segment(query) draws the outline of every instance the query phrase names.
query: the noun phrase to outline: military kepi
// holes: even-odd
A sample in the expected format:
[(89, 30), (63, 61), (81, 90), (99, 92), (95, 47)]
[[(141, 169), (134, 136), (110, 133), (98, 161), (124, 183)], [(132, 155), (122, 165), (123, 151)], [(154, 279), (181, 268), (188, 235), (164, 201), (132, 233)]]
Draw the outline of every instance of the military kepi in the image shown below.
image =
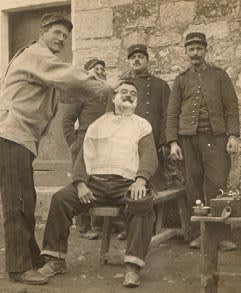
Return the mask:
[(47, 13), (46, 15), (45, 13), (41, 19), (40, 26), (42, 28), (49, 25), (54, 24), (62, 24), (67, 27), (68, 31), (71, 32), (73, 27), (73, 25), (71, 21), (69, 19), (62, 15), (61, 14)]
[(147, 51), (147, 47), (143, 44), (133, 44), (135, 45), (131, 45), (127, 50), (128, 55), (128, 59), (130, 58), (132, 54), (139, 52), (142, 53), (147, 56), (148, 59), (149, 56)]
[(207, 46), (207, 43), (205, 34), (200, 32), (191, 32), (186, 35), (185, 43), (185, 47), (191, 44), (195, 43), (199, 43), (205, 46)]
[(90, 60), (86, 62), (84, 66), (85, 70), (89, 70), (91, 69), (98, 64), (104, 65), (102, 66), (105, 67), (105, 62), (102, 60), (97, 58), (94, 58), (90, 59)]

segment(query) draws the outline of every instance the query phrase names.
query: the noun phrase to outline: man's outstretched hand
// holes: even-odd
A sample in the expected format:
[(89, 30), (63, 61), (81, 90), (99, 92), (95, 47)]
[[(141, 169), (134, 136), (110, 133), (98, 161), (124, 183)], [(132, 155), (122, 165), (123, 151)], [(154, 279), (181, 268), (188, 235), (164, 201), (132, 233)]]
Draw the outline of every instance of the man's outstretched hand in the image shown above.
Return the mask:
[(78, 197), (81, 203), (86, 204), (88, 204), (95, 200), (96, 200), (96, 199), (91, 191), (87, 186), (85, 183), (81, 182), (79, 183), (78, 183), (77, 187), (78, 193)]
[(143, 178), (137, 178), (135, 182), (131, 185), (129, 189), (130, 193), (130, 197), (132, 200), (136, 200), (141, 199), (145, 197), (147, 192), (146, 189), (146, 180)]

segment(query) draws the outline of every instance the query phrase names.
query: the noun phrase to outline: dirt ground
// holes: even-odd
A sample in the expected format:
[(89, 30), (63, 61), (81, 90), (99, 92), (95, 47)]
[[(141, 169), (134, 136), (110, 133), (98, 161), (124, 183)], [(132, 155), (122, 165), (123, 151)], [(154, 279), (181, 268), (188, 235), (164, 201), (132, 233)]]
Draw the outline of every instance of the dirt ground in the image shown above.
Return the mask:
[[(126, 243), (118, 241), (115, 234), (113, 234), (111, 245), (112, 256), (110, 264), (102, 266), (99, 263), (99, 254), (100, 240), (87, 240), (83, 239), (77, 229), (73, 227), (70, 234), (69, 249), (67, 260), (68, 268), (68, 273), (51, 279), (48, 285), (38, 286), (31, 286), (9, 282), (6, 273), (4, 273), (4, 243), (2, 229), (0, 236), (0, 293), (73, 293), (115, 293), (119, 292), (158, 293), (195, 293), (200, 292), (199, 266), (200, 256), (199, 251), (194, 251), (189, 249), (182, 239), (174, 239), (164, 243), (157, 247), (151, 247), (146, 260), (146, 266), (142, 271), (142, 283), (140, 287), (136, 289), (127, 289), (122, 287), (122, 279), (124, 271), (124, 266), (122, 260)], [(241, 251), (239, 247), (239, 251), (220, 253), (219, 264), (219, 269), (232, 272), (241, 272)], [(221, 280), (219, 283), (219, 293), (241, 293), (241, 281), (235, 280), (231, 282)], [(37, 239), (41, 244), (44, 229), (43, 225), (37, 228)]]

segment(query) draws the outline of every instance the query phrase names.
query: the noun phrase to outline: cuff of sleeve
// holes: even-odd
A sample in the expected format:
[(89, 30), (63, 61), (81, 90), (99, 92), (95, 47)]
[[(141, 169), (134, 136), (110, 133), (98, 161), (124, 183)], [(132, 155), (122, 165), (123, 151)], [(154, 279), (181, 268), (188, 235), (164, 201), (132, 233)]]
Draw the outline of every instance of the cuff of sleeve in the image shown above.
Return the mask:
[(88, 175), (86, 176), (73, 176), (72, 179), (72, 184), (74, 184), (76, 186), (79, 182), (83, 182), (87, 184), (89, 180), (89, 176)]
[(149, 180), (152, 175), (152, 174), (149, 173), (151, 172), (144, 170), (137, 172), (135, 179), (135, 181), (138, 177), (143, 178), (147, 181), (149, 181)]

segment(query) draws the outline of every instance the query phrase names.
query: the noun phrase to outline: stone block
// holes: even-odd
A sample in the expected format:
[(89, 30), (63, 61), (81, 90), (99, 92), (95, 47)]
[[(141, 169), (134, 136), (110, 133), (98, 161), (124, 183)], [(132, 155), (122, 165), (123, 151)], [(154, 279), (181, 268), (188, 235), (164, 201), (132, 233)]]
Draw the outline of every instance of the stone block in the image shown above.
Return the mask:
[(87, 60), (93, 57), (103, 58), (106, 62), (106, 66), (109, 67), (116, 66), (119, 55), (121, 43), (121, 40), (117, 39), (94, 39), (90, 40), (80, 40), (76, 42), (77, 51), (75, 53), (75, 64), (83, 65)]
[(239, 44), (236, 48), (235, 53), (235, 57), (239, 59), (241, 58), (241, 44)]
[(108, 8), (107, 8), (102, 9), (85, 11), (77, 11), (75, 15), (74, 14), (75, 32), (76, 36), (82, 38), (80, 39), (95, 38), (108, 37), (112, 36), (112, 27), (113, 13), (112, 9)]
[(231, 40), (227, 40), (227, 38), (223, 39), (210, 39), (208, 42), (208, 56), (207, 61), (213, 63), (226, 69), (231, 66), (233, 66), (238, 67), (235, 65), (237, 62), (235, 55), (235, 43)]
[(236, 82), (236, 86), (240, 89), (241, 89), (241, 72), (238, 76), (238, 78)]
[(185, 37), (187, 33), (195, 31), (197, 31), (205, 33), (207, 38), (211, 38), (212, 37), (216, 39), (222, 39), (228, 36), (229, 34), (229, 27), (227, 21), (218, 21), (213, 23), (194, 25), (190, 25), (188, 29), (184, 34), (184, 38)]
[(126, 28), (130, 29), (143, 28), (143, 29), (156, 27), (156, 23), (158, 16), (155, 14), (154, 14), (150, 16), (140, 16), (135, 20), (134, 21), (127, 24), (126, 27)]
[(102, 8), (118, 6), (130, 4), (132, 4), (133, 0), (74, 0), (74, 5), (75, 9), (82, 10), (89, 10)]
[(99, 0), (101, 5), (105, 7), (121, 6), (122, 5), (132, 4), (133, 2), (133, 0)]
[(152, 47), (159, 47), (168, 46), (172, 45), (179, 44), (182, 38), (183, 37), (179, 34), (174, 32), (167, 32), (163, 34), (159, 32), (150, 36), (149, 41), (149, 46)]
[(229, 16), (227, 17), (237, 16), (239, 12), (240, 5), (240, 1), (238, 0), (198, 0), (197, 2), (197, 6), (196, 13), (198, 17), (214, 18), (218, 17)]
[(75, 63), (82, 66), (87, 60), (93, 57), (97, 57), (102, 59), (106, 61), (106, 67), (112, 67), (117, 65), (119, 56), (120, 46), (112, 47), (105, 46), (105, 41), (102, 40), (102, 45), (99, 47), (95, 47), (87, 49), (78, 49), (75, 53), (75, 58), (76, 62)]
[(179, 2), (166, 3), (161, 5), (160, 6), (160, 24), (161, 28), (169, 28), (167, 29), (184, 26), (189, 24), (193, 21), (195, 14), (195, 2), (193, 1), (181, 1)]
[(74, 0), (73, 3), (73, 5), (74, 9), (81, 10), (88, 10), (101, 8), (100, 0), (84, 0), (78, 1), (80, 0)]
[(146, 32), (142, 31), (133, 31), (133, 32), (126, 34), (123, 39), (123, 46), (124, 48), (128, 48), (130, 46), (134, 44), (143, 43), (143, 44), (147, 44), (147, 40), (148, 36)]

